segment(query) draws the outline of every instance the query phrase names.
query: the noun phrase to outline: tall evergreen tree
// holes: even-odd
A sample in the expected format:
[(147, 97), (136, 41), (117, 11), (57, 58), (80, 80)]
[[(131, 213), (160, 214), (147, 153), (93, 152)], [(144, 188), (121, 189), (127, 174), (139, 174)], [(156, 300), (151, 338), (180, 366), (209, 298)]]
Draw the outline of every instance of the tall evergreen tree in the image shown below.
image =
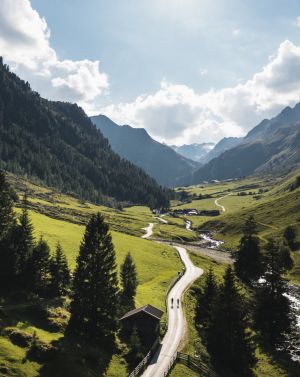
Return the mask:
[(254, 365), (256, 361), (254, 354), (254, 350), (252, 342), (247, 331), (248, 323), (246, 313), (244, 300), (240, 294), (236, 282), (234, 274), (230, 265), (226, 271), (224, 277), (224, 281), (220, 288), (220, 292), (217, 299), (210, 328), (208, 330), (208, 334), (207, 338), (209, 350), (216, 367), (229, 375), (244, 376), (244, 377), (252, 375), (251, 369)]
[(14, 274), (15, 258), (13, 246), (13, 237), (16, 224), (15, 217), (13, 211), (13, 206), (14, 202), (17, 198), (16, 194), (13, 191), (8, 183), (5, 175), (3, 171), (0, 171), (0, 287), (5, 287), (6, 290), (13, 282), (14, 278)]
[(31, 283), (31, 287), (34, 292), (41, 295), (44, 295), (48, 293), (50, 282), (50, 249), (46, 241), (41, 238), (37, 244), (34, 248), (29, 262), (29, 266), (28, 271), (30, 272), (29, 276)]
[(69, 268), (67, 260), (60, 243), (58, 243), (56, 249), (55, 253), (52, 257), (50, 262), (51, 284), (51, 294), (55, 296), (59, 296), (65, 294), (67, 290), (70, 285), (71, 277)]
[(280, 245), (279, 243), (269, 239), (266, 249), (266, 271), (263, 282), (258, 286), (256, 295), (257, 303), (255, 313), (255, 323), (263, 338), (272, 346), (276, 346), (280, 344), (284, 341), (284, 336), (291, 331), (291, 326), (293, 322), (293, 315), (288, 298), (284, 295), (287, 293), (287, 284), (281, 275), (285, 270), (285, 266), (282, 262), (282, 257)]
[(198, 294), (197, 301), (195, 317), (195, 322), (198, 332), (202, 327), (206, 331), (211, 325), (212, 317), (215, 303), (218, 293), (218, 286), (215, 277), (213, 273), (212, 268), (210, 268), (206, 278), (203, 290)]
[(17, 277), (18, 282), (22, 287), (26, 287), (31, 278), (29, 265), (34, 245), (33, 226), (30, 220), (28, 212), (28, 205), (27, 196), (25, 195), (23, 199), (23, 207), (22, 212), (19, 218), (19, 224), (16, 229), (15, 236), (15, 273)]
[(121, 299), (121, 303), (123, 307), (129, 310), (134, 306), (134, 301), (136, 293), (138, 282), (136, 268), (135, 264), (130, 253), (128, 253), (125, 258), (124, 262), (121, 267), (121, 273), (120, 271), (122, 286)]
[(92, 341), (97, 341), (112, 340), (116, 329), (116, 319), (118, 302), (118, 282), (116, 270), (115, 253), (108, 225), (106, 224), (102, 215), (99, 213), (92, 216), (87, 226), (81, 246), (74, 275), (73, 288), (73, 296), (70, 308), (71, 316), (67, 330), (67, 334), (74, 335), (80, 338), (86, 338)]
[(250, 216), (245, 223), (243, 233), (238, 250), (234, 255), (235, 259), (234, 265), (237, 276), (245, 283), (249, 284), (259, 278), (263, 270), (263, 261), (262, 254), (260, 248), (260, 244), (259, 239), (257, 235), (257, 225), (253, 217), (254, 216)]
[(8, 232), (9, 232), (14, 220), (13, 206), (16, 198), (16, 195), (11, 188), (7, 180), (4, 172), (0, 170), (0, 240), (4, 239)]

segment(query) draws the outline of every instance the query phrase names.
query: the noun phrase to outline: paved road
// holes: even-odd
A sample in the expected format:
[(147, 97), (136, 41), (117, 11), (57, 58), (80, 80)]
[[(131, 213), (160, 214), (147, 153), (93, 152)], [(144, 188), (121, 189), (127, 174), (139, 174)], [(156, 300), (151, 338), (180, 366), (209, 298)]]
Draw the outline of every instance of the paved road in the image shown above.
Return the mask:
[[(181, 305), (181, 300), (184, 292), (192, 283), (194, 281), (203, 274), (203, 270), (194, 266), (189, 257), (185, 248), (177, 246), (174, 247), (178, 252), (185, 266), (186, 270), (184, 274), (171, 290), (168, 296), (168, 330), (162, 342), (162, 347), (157, 351), (145, 372), (143, 373), (142, 377), (163, 377), (166, 370), (167, 370), (173, 356), (177, 350), (181, 341), (183, 340), (185, 331), (185, 319)], [(174, 298), (174, 303), (172, 308), (171, 299)], [(179, 304), (177, 307), (177, 300), (179, 300)]]
[(215, 205), (221, 208), (224, 213), (226, 210), (226, 209), (223, 205), (219, 204), (219, 200), (221, 200), (230, 195), (232, 194), (228, 194), (228, 195), (223, 196), (215, 200)]

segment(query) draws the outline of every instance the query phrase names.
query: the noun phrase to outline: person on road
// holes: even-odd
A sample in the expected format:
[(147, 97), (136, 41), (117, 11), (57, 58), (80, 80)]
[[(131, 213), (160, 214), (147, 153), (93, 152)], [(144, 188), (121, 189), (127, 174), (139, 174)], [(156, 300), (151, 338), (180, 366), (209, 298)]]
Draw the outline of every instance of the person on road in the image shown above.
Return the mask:
[(177, 306), (179, 309), (179, 299), (177, 299)]
[(173, 303), (174, 299), (172, 297), (171, 299), (171, 308), (173, 308)]

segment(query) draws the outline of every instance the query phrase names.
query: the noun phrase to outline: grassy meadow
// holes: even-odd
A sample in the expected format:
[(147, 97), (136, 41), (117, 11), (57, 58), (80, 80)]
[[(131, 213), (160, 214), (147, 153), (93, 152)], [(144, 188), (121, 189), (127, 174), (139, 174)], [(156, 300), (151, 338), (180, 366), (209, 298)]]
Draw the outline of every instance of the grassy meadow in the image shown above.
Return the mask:
[[(76, 259), (85, 228), (85, 224), (92, 213), (101, 212), (105, 217), (111, 228), (112, 239), (116, 252), (116, 261), (118, 269), (123, 261), (127, 252), (131, 252), (136, 264), (139, 283), (136, 299), (136, 307), (149, 303), (165, 311), (165, 296), (169, 285), (183, 266), (175, 249), (169, 246), (140, 238), (144, 232), (143, 228), (151, 221), (155, 221), (151, 212), (148, 208), (139, 206), (127, 208), (121, 211), (114, 209), (81, 202), (76, 199), (30, 183), (22, 179), (22, 185), (18, 184), (20, 197), (26, 188), (29, 202), (29, 214), (35, 230), (34, 235), (36, 239), (42, 236), (49, 244), (53, 253), (58, 242), (62, 244), (72, 271), (75, 267)], [(68, 376), (72, 369), (72, 376), (96, 376), (93, 370), (84, 365), (76, 365), (76, 349), (68, 352), (66, 360), (61, 360), (46, 366), (26, 359), (26, 348), (13, 344), (5, 329), (16, 331), (31, 335), (35, 332), (41, 341), (47, 343), (59, 341), (63, 335), (60, 331), (50, 329), (46, 322), (36, 317), (25, 304), (3, 303), (0, 307), (1, 328), (0, 341), (0, 375), (32, 377), (37, 376), (52, 377), (55, 370), (56, 376)], [(110, 360), (104, 376), (109, 377), (124, 377), (128, 375), (127, 364), (124, 355), (122, 344)], [(67, 317), (66, 303), (54, 303), (48, 302), (45, 309), (49, 309)], [(20, 212), (21, 208), (16, 208), (16, 213)], [(107, 356), (103, 352), (102, 356), (105, 360)]]

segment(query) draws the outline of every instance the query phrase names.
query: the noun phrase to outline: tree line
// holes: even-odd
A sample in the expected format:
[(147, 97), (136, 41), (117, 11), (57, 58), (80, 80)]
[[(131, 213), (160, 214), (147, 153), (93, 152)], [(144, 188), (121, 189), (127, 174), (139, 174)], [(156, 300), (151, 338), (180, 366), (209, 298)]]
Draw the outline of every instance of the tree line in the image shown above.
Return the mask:
[(102, 345), (114, 343), (116, 333), (118, 329), (118, 318), (128, 310), (133, 309), (138, 282), (135, 264), (130, 253), (127, 254), (121, 267), (120, 280), (120, 286), (117, 271), (115, 252), (108, 225), (100, 213), (92, 215), (88, 223), (81, 243), (74, 273), (71, 274), (65, 254), (59, 242), (55, 251), (52, 255), (49, 246), (42, 237), (36, 242), (34, 238), (34, 229), (28, 214), (26, 194), (23, 200), (22, 210), (19, 216), (14, 213), (13, 206), (18, 197), (9, 185), (3, 172), (0, 172), (0, 290), (4, 293), (17, 290), (23, 292), (22, 299), (29, 299), (33, 295), (37, 297), (48, 298), (68, 296), (71, 300), (69, 308), (70, 318), (65, 333), (66, 337), (74, 337), (79, 341), (87, 341), (95, 344), (100, 341)]
[(257, 225), (253, 217), (249, 217), (244, 226), (243, 234), (237, 251), (233, 253), (234, 261), (233, 266), (228, 266), (220, 284), (217, 280), (211, 268), (208, 273), (203, 288), (198, 292), (195, 316), (195, 324), (199, 334), (204, 341), (211, 357), (212, 363), (221, 376), (253, 376), (252, 370), (257, 361), (255, 351), (257, 342), (268, 349), (274, 351), (282, 349), (292, 333), (295, 322), (295, 314), (287, 296), (289, 286), (283, 275), (294, 266), (290, 251), (295, 246), (295, 231), (289, 226), (281, 239), (269, 239), (263, 249), (258, 234)]

